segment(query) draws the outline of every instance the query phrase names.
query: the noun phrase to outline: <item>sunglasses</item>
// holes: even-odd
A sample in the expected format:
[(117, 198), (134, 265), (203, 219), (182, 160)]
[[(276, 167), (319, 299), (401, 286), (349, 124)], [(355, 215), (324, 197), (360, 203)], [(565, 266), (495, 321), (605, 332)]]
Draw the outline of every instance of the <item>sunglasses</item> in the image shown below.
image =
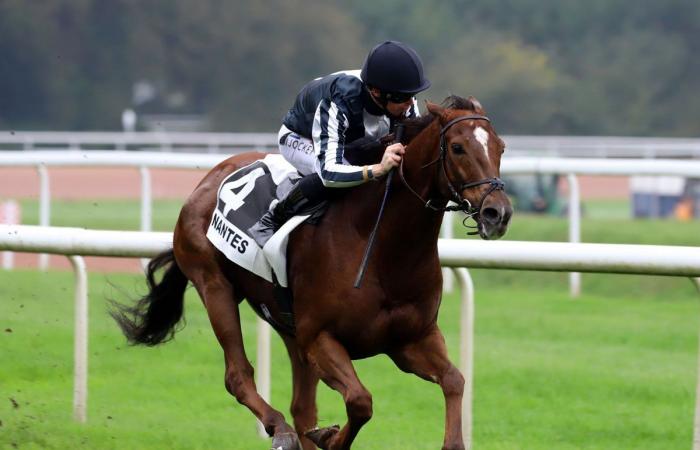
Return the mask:
[(390, 92), (386, 94), (386, 96), (387, 100), (393, 103), (404, 103), (412, 99), (416, 95), (413, 93), (406, 93)]

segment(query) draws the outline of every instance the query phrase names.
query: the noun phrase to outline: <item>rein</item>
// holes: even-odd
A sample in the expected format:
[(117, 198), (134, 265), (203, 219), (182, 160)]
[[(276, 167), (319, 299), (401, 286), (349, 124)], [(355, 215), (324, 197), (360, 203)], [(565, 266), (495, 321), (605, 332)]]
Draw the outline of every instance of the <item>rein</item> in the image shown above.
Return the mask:
[[(384, 212), (389, 193), (394, 171), (392, 169), (387, 176), (385, 191), (377, 218), (368, 240), (364, 255), (354, 285), (355, 288), (360, 288), (368, 263), (369, 258), (380, 222)], [(400, 143), (404, 132), (404, 126), (398, 123), (395, 134), (395, 141)]]
[[(467, 115), (455, 118), (450, 121), (441, 128), (440, 135), (440, 154), (435, 160), (421, 167), (421, 169), (426, 168), (436, 163), (441, 162), (442, 171), (445, 178), (452, 197), (450, 200), (457, 204), (454, 206), (435, 206), (433, 198), (426, 200), (410, 186), (405, 178), (403, 170), (403, 158), (399, 167), (399, 175), (401, 180), (405, 186), (425, 207), (437, 212), (452, 211), (461, 211), (467, 214), (467, 219), (477, 214), (480, 210), (486, 198), (493, 192), (497, 190), (503, 190), (505, 186), (504, 182), (498, 177), (488, 178), (472, 182), (464, 183), (458, 187), (460, 191), (486, 184), (490, 185), (489, 189), (482, 195), (478, 206), (474, 206), (467, 199), (462, 197), (458, 192), (448, 174), (447, 169), (447, 151), (445, 133), (456, 123), (467, 120), (483, 120), (490, 122), (488, 117), (481, 115)], [(471, 232), (468, 234), (476, 234), (476, 232)]]

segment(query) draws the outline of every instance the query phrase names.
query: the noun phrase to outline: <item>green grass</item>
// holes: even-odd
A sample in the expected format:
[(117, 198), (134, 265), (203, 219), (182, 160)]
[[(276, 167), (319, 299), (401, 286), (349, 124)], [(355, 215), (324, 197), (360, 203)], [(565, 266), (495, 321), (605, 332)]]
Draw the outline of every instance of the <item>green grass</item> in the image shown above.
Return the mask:
[[(688, 280), (673, 278), (583, 274), (583, 297), (569, 300), (566, 274), (491, 270), (472, 270), (476, 291), (474, 449), (682, 449), (691, 447), (697, 357), (698, 293)], [(73, 328), (71, 273), (17, 271), (0, 273), (0, 448), (51, 449), (266, 449), (270, 442), (256, 437), (254, 417), (224, 391), (222, 356), (200, 302), (191, 288), (186, 301), (187, 325), (171, 343), (157, 348), (129, 348), (106, 312), (105, 298), (134, 297), (145, 290), (141, 276), (118, 274), (90, 275), (90, 365), (88, 423), (80, 426), (71, 420)], [(442, 444), (444, 404), (438, 387), (398, 371), (385, 356), (356, 363), (361, 380), (373, 394), (375, 415), (356, 440), (357, 449), (436, 449)], [(662, 221), (601, 220), (590, 217), (583, 222), (584, 241), (700, 245), (696, 224)], [(138, 229), (138, 210), (131, 202), (98, 202), (98, 206), (74, 203), (56, 204), (54, 225)], [(565, 219), (517, 215), (507, 238), (535, 240), (566, 240)], [(273, 339), (273, 405), (288, 415), (290, 384), (289, 365), (281, 341)], [(455, 293), (444, 298), (439, 318), (454, 362), (457, 358), (459, 343), (459, 303)], [(344, 408), (338, 395), (324, 386), (319, 391), (321, 426), (344, 422)], [(255, 359), (255, 316), (244, 306), (243, 323), (249, 359)], [(177, 213), (176, 204), (156, 205), (158, 229), (168, 230)], [(102, 211), (106, 207), (124, 209), (116, 213)]]
[(629, 200), (623, 199), (600, 199), (596, 200), (582, 201), (582, 210), (585, 217), (597, 219), (608, 219), (612, 218), (617, 219), (627, 219), (632, 217), (632, 208)]
[[(140, 230), (140, 205), (138, 201), (130, 200), (106, 200), (102, 199), (90, 200), (62, 200), (56, 199), (51, 201), (51, 226), (69, 226), (99, 229), (122, 230)], [(153, 222), (152, 226), (154, 231), (172, 231), (183, 202), (179, 200), (160, 200), (153, 201), (152, 210)], [(20, 203), (22, 210), (22, 223), (29, 225), (37, 225), (39, 221), (39, 208), (37, 200), (29, 199), (22, 199)]]

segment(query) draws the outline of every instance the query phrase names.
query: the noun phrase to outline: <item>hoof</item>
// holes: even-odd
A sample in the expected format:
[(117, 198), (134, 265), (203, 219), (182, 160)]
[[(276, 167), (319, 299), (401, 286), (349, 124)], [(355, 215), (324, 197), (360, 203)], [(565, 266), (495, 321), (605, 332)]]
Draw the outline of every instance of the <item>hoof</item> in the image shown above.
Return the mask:
[(309, 439), (318, 447), (322, 449), (327, 449), (330, 440), (338, 433), (340, 429), (339, 425), (334, 425), (330, 427), (320, 428), (315, 428), (304, 433), (305, 437)]
[(300, 442), (296, 433), (290, 432), (285, 433), (280, 433), (274, 436), (272, 440), (272, 445), (271, 450), (302, 450)]

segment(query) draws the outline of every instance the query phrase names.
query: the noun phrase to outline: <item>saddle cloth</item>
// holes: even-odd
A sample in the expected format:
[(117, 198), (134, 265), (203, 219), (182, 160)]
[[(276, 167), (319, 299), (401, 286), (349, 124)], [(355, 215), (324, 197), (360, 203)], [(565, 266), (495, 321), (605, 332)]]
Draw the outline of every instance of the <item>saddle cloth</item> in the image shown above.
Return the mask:
[(210, 242), (230, 260), (234, 263), (272, 283), (273, 275), (281, 286), (288, 287), (286, 268), (286, 250), (289, 233), (307, 219), (309, 215), (295, 216), (283, 225), (262, 248), (247, 234), (247, 230), (259, 220), (271, 207), (288, 193), (300, 176), (295, 168), (279, 154), (270, 154), (264, 158), (234, 172), (223, 180), (217, 192), (217, 203), (212, 215), (206, 235)]

